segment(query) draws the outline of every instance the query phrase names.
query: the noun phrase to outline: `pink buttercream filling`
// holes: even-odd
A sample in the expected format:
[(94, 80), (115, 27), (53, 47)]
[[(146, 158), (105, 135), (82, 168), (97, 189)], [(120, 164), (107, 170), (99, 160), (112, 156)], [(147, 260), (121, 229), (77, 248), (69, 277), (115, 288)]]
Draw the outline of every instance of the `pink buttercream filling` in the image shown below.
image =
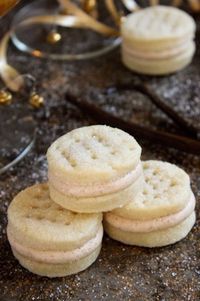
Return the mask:
[(110, 212), (111, 213), (106, 213), (106, 220), (115, 227), (123, 231), (132, 232), (151, 232), (153, 231), (165, 229), (173, 226), (178, 224), (186, 218), (191, 214), (195, 207), (195, 198), (193, 194), (192, 192), (192, 195), (190, 199), (185, 208), (184, 208), (180, 211), (174, 214), (167, 216), (150, 220), (143, 220), (145, 221), (126, 219), (122, 217), (115, 215)]
[(164, 50), (154, 51), (153, 50), (149, 51), (141, 50), (137, 50), (126, 45), (126, 43), (124, 43), (122, 47), (123, 47), (124, 52), (128, 53), (130, 55), (134, 56), (135, 58), (139, 58), (147, 60), (152, 59), (158, 60), (162, 59), (166, 59), (177, 55), (182, 53), (186, 50), (188, 49), (188, 45), (192, 42), (190, 41), (186, 43), (184, 43), (182, 44), (177, 47), (168, 48)]
[(53, 264), (63, 264), (70, 261), (74, 261), (83, 258), (93, 252), (101, 243), (103, 235), (103, 227), (101, 226), (96, 236), (87, 242), (81, 247), (74, 250), (66, 251), (42, 251), (33, 249), (22, 245), (15, 240), (11, 234), (7, 230), (8, 239), (13, 249), (14, 249), (21, 255), (33, 260), (40, 262), (48, 263)]
[(65, 183), (62, 178), (58, 175), (49, 172), (48, 176), (49, 180), (49, 183), (57, 190), (62, 193), (66, 195), (70, 195), (76, 197), (90, 197), (103, 195), (111, 193), (113, 193), (122, 189), (124, 189), (130, 185), (139, 178), (140, 175), (142, 175), (142, 168), (141, 163), (139, 163), (134, 170), (126, 174), (126, 175), (111, 182), (107, 182), (100, 184), (96, 184), (78, 185), (77, 183), (78, 181), (73, 183), (71, 182), (67, 182), (67, 177)]

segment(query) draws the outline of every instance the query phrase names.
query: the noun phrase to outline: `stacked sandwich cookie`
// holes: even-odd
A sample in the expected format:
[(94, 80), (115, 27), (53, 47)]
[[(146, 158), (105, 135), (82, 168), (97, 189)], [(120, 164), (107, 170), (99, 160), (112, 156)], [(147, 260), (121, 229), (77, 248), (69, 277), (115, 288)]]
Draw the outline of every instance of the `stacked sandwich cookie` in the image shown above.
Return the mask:
[(86, 214), (78, 214), (62, 208), (53, 202), (49, 197), (48, 184), (37, 184), (19, 193), (14, 199), (8, 209), (8, 221), (7, 234), (14, 255), (25, 268), (34, 273), (39, 275), (51, 277), (65, 276), (79, 272), (85, 269), (95, 261), (100, 252), (103, 233), (102, 222), (102, 213)]
[(148, 247), (158, 247), (172, 244), (184, 238), (192, 228), (195, 222), (195, 214), (194, 210), (195, 206), (195, 198), (191, 189), (189, 176), (181, 169), (174, 165), (166, 162), (158, 161), (147, 161), (143, 163), (144, 175), (146, 183), (143, 191), (140, 195), (134, 196), (129, 204), (122, 208), (116, 209), (111, 212), (105, 214), (104, 223), (105, 229), (109, 236), (115, 239), (127, 244)]
[(50, 197), (57, 203), (63, 207), (76, 212), (104, 212), (124, 205), (130, 201), (132, 197), (142, 190), (144, 181), (142, 168), (140, 159), (141, 153), (141, 148), (133, 137), (119, 129), (115, 129), (110, 127), (98, 125), (76, 129), (58, 139), (52, 144), (48, 150), (47, 155), (49, 169), (48, 170)]
[(175, 72), (187, 66), (191, 61), (195, 51), (195, 44), (193, 40), (195, 35), (196, 26), (193, 18), (183, 11), (174, 7), (162, 6), (153, 6), (138, 11), (127, 16), (121, 26), (122, 42), (122, 59), (124, 64), (130, 69), (139, 73), (153, 75), (162, 75)]

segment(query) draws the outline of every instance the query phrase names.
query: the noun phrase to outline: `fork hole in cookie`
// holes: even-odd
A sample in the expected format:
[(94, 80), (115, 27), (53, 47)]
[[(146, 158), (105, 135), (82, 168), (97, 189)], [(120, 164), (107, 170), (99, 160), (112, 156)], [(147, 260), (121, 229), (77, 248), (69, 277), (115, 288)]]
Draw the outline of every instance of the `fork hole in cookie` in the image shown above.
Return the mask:
[(153, 185), (152, 186), (153, 190), (157, 190), (158, 186), (155, 184)]
[(145, 181), (147, 181), (145, 182), (149, 184), (151, 180), (149, 177), (146, 177)]
[(31, 217), (31, 215), (25, 215), (24, 217), (28, 219), (32, 218)]
[(39, 200), (41, 196), (41, 193), (37, 193), (32, 197), (36, 200)]
[(43, 184), (44, 185), (41, 185), (40, 189), (43, 191), (48, 191), (48, 186)]
[(170, 186), (171, 187), (173, 187), (177, 185), (177, 182), (176, 181), (171, 181)]
[(106, 148), (110, 147), (110, 145), (109, 144), (105, 142), (104, 144), (103, 142), (103, 146)]
[(155, 195), (154, 199), (157, 200), (158, 200), (162, 197), (159, 195)]
[(64, 210), (65, 209), (61, 207), (61, 208), (56, 209), (60, 212), (63, 212)]
[(66, 159), (66, 155), (65, 151), (61, 151), (61, 155), (65, 157)]
[(51, 206), (52, 205), (48, 203), (44, 204), (46, 203), (40, 205), (42, 206), (39, 208), (44, 209), (49, 209)]
[(158, 170), (154, 170), (153, 173), (154, 176), (158, 175)]
[(147, 190), (144, 190), (143, 193), (143, 195), (147, 195), (148, 194)]
[(35, 219), (39, 221), (43, 220), (45, 218), (43, 216), (37, 215), (39, 216), (35, 216)]
[(72, 161), (70, 161), (70, 165), (74, 168), (76, 167), (76, 162)]
[(116, 150), (112, 150), (111, 153), (111, 155), (116, 155), (117, 151)]
[(92, 137), (98, 141), (100, 143), (104, 142), (103, 141), (103, 138), (99, 136), (93, 135)]
[(148, 164), (144, 163), (146, 164), (143, 164), (143, 169), (146, 170), (148, 169)]
[(31, 205), (31, 209), (34, 210), (38, 209), (40, 208), (36, 205)]
[(90, 149), (91, 148), (87, 145), (85, 145), (85, 149), (89, 151)]

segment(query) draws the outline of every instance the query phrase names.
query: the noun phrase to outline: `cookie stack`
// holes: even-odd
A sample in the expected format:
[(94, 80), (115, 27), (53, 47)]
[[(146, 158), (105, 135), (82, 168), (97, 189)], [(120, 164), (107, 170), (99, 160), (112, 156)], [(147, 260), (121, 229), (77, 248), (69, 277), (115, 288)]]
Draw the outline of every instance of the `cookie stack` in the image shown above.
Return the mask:
[(140, 162), (141, 148), (133, 137), (119, 129), (98, 125), (74, 130), (56, 140), (49, 148), (47, 154), (49, 184), (37, 184), (19, 193), (10, 204), (8, 211), (8, 220), (7, 235), (14, 255), (24, 267), (36, 274), (51, 277), (65, 276), (79, 272), (90, 266), (98, 257), (101, 247), (103, 233), (102, 220), (102, 212), (104, 212), (104, 223), (105, 229), (109, 236), (126, 244), (150, 247), (162, 246), (174, 243), (185, 237), (191, 229), (195, 221), (195, 199), (191, 189), (189, 176), (182, 170), (174, 165), (165, 162), (155, 161)]
[(102, 212), (108, 211), (124, 205), (131, 201), (133, 196), (138, 194), (143, 189), (144, 181), (142, 166), (140, 160), (141, 148), (133, 137), (122, 131), (105, 126), (93, 126), (77, 129), (61, 137), (51, 145), (47, 153), (49, 169), (48, 171), (49, 183), (35, 185), (19, 193), (14, 199), (8, 209), (8, 221), (7, 234), (14, 255), (25, 268), (36, 274), (51, 277), (65, 276), (79, 272), (85, 269), (95, 261), (100, 252), (103, 233), (102, 220)]
[(105, 212), (124, 205), (132, 199), (132, 196), (137, 194), (142, 189), (144, 181), (142, 168), (140, 159), (141, 153), (141, 148), (134, 138), (128, 134), (120, 130), (105, 126), (91, 126), (74, 130), (55, 141), (50, 147), (47, 153), (48, 167), (49, 189), (52, 200), (67, 209), (77, 212), (84, 212), (88, 213), (95, 212)]
[(195, 35), (196, 26), (192, 17), (183, 11), (174, 7), (164, 6), (153, 6), (135, 12), (127, 16), (121, 27), (122, 41), (122, 59), (124, 64), (130, 69), (139, 73), (153, 75), (162, 75), (172, 73), (186, 67), (191, 61), (195, 51), (195, 44), (193, 40)]
[(49, 197), (48, 184), (38, 184), (26, 189), (18, 194), (14, 199), (9, 207), (8, 214), (8, 221), (7, 234), (14, 255), (24, 267), (36, 274), (51, 277), (65, 276), (79, 272), (85, 269), (93, 263), (99, 255), (103, 233), (102, 222), (102, 214), (78, 214), (64, 209), (53, 202)]
[(148, 247), (160, 247), (172, 244), (184, 238), (192, 228), (195, 222), (195, 198), (191, 189), (189, 176), (183, 170), (172, 164), (166, 162), (156, 161), (145, 161), (143, 164), (145, 183), (143, 192), (133, 197), (130, 203), (122, 208), (115, 209), (111, 212), (105, 214), (104, 223), (106, 231), (110, 237), (127, 244)]

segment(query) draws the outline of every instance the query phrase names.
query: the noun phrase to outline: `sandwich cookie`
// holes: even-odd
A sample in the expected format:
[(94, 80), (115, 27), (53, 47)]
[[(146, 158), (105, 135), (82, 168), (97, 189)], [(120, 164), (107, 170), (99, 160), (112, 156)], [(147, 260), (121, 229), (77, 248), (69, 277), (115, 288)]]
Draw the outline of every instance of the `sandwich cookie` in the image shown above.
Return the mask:
[(100, 252), (103, 233), (102, 222), (102, 214), (85, 214), (75, 213), (65, 209), (54, 203), (49, 197), (48, 184), (39, 184), (26, 189), (18, 194), (11, 203), (8, 209), (8, 218), (7, 235), (14, 255), (23, 267), (34, 273), (42, 276), (55, 277), (64, 276), (74, 274), (84, 270), (92, 264), (97, 258)]
[(144, 180), (140, 158), (141, 154), (141, 148), (133, 137), (121, 130), (107, 126), (99, 125), (76, 129), (57, 139), (50, 147), (47, 152), (49, 185), (50, 195), (53, 201), (54, 201), (63, 207), (76, 212), (101, 212), (110, 210), (122, 206), (130, 201), (132, 196), (142, 191)]
[(189, 176), (180, 168), (172, 164), (165, 162), (152, 160), (143, 162), (144, 176), (146, 181), (143, 192), (132, 199), (130, 203), (122, 208), (116, 209), (111, 212), (105, 213), (104, 220), (105, 229), (109, 236), (114, 239), (127, 244), (148, 247), (159, 247), (172, 244), (184, 238), (192, 228), (195, 222), (195, 198), (191, 190)]
[(195, 46), (194, 39), (196, 27), (195, 23), (192, 17), (178, 8), (166, 6), (153, 6), (135, 12), (127, 16), (121, 27), (122, 39), (122, 59), (124, 64), (130, 69), (139, 73), (154, 75), (162, 75), (172, 73), (181, 69), (188, 65), (191, 61), (195, 51)]

